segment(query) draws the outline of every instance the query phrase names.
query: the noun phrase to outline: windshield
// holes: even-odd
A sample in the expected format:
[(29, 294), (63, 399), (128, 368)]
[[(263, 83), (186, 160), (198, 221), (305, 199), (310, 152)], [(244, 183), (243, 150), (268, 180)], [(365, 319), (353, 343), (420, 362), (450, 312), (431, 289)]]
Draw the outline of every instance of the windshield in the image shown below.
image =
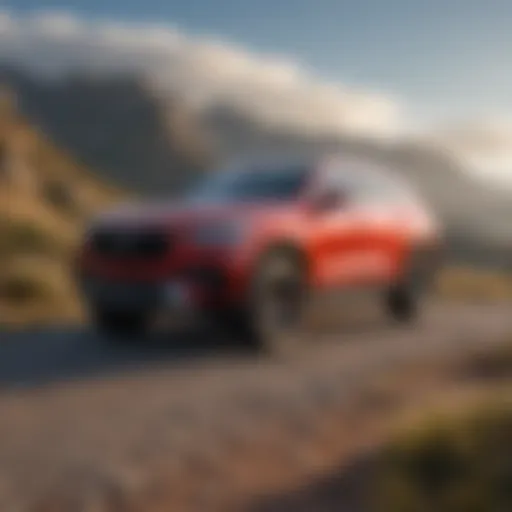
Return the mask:
[(281, 201), (287, 201), (295, 199), (301, 191), (307, 178), (308, 173), (306, 168), (288, 168), (280, 170), (221, 171), (211, 174), (192, 189), (186, 196), (189, 201), (196, 202), (241, 201), (258, 201), (262, 200)]

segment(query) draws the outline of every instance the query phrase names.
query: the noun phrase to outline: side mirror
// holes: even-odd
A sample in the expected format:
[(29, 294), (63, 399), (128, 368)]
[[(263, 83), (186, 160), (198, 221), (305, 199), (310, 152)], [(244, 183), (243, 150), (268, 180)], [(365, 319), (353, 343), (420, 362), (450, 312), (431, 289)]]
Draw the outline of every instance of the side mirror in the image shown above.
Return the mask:
[(345, 204), (346, 199), (343, 193), (338, 190), (331, 189), (333, 190), (325, 190), (316, 194), (311, 198), (310, 203), (310, 211), (317, 213), (322, 213), (331, 211), (341, 207)]

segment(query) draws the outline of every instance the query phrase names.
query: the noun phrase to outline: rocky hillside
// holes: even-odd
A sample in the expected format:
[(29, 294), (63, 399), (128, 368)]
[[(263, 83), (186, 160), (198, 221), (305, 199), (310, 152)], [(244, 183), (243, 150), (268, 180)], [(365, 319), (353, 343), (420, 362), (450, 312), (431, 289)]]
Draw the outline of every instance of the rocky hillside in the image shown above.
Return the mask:
[(48, 82), (36, 79), (20, 71), (4, 67), (0, 69), (0, 81), (8, 84), (19, 93), (20, 106), (25, 114), (39, 126), (61, 146), (68, 150), (83, 163), (97, 170), (111, 181), (139, 192), (151, 192), (174, 189), (206, 167), (211, 153), (207, 138), (197, 120), (177, 100), (158, 97), (144, 80), (129, 76), (116, 76), (109, 78), (74, 77), (56, 82)]
[(69, 275), (75, 245), (81, 235), (84, 223), (93, 213), (104, 208), (122, 196), (119, 190), (100, 181), (78, 166), (65, 154), (50, 143), (17, 112), (15, 96), (4, 88), (0, 94), (0, 325), (49, 319), (47, 317), (70, 318), (80, 314)]

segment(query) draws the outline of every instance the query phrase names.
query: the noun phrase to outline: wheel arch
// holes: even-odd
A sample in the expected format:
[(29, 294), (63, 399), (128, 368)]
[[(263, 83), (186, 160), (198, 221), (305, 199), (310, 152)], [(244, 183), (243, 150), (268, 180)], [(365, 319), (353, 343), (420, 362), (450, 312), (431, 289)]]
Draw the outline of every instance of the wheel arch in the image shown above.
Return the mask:
[(306, 250), (298, 241), (291, 239), (279, 239), (273, 241), (267, 245), (265, 247), (259, 254), (256, 260), (255, 269), (269, 254), (273, 254), (277, 252), (287, 254), (298, 262), (303, 270), (309, 282), (311, 267), (310, 260)]
[(432, 284), (443, 265), (443, 253), (442, 248), (439, 244), (433, 243), (426, 243), (418, 242), (410, 245), (403, 259), (402, 264), (401, 275), (410, 277), (411, 272), (415, 277), (419, 277), (428, 285)]

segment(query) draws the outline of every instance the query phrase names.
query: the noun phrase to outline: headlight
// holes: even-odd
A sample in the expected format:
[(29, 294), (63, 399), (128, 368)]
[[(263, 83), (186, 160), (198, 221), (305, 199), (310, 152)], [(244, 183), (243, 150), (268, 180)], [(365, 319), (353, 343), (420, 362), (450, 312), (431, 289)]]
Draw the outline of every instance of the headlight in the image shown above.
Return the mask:
[(244, 229), (240, 223), (235, 222), (231, 223), (207, 224), (195, 227), (191, 233), (191, 239), (194, 245), (206, 247), (222, 247), (236, 245), (242, 238)]

